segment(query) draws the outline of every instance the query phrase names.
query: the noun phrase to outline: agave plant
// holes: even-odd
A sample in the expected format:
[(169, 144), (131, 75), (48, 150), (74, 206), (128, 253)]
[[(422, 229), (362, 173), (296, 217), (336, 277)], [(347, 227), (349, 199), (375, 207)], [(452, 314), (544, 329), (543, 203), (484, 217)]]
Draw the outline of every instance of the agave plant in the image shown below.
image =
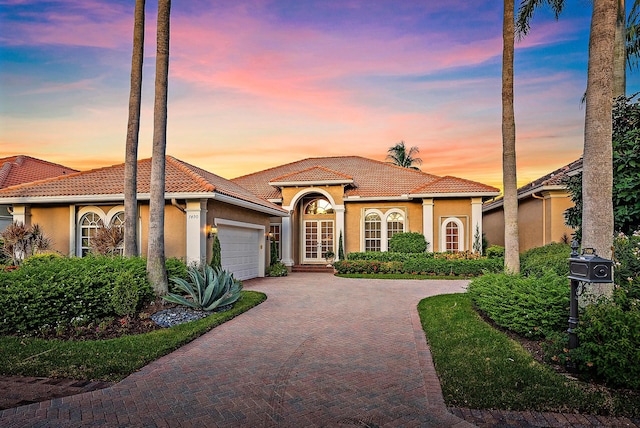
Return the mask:
[(189, 267), (188, 271), (191, 281), (187, 281), (181, 278), (173, 277), (170, 279), (179, 288), (187, 293), (191, 297), (189, 299), (177, 294), (170, 293), (163, 297), (166, 301), (183, 305), (200, 310), (211, 311), (220, 306), (230, 305), (239, 299), (242, 288), (242, 283), (234, 278), (232, 274), (226, 271), (215, 269), (207, 265), (203, 265), (201, 269), (193, 266)]

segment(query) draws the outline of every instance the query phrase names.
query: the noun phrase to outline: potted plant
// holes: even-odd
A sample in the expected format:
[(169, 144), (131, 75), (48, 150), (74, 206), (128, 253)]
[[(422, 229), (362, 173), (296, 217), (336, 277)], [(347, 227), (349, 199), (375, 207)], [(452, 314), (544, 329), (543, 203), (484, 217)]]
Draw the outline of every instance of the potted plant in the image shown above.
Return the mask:
[(333, 262), (335, 257), (335, 253), (331, 250), (329, 250), (324, 253), (324, 257), (328, 264), (329, 265), (331, 265)]

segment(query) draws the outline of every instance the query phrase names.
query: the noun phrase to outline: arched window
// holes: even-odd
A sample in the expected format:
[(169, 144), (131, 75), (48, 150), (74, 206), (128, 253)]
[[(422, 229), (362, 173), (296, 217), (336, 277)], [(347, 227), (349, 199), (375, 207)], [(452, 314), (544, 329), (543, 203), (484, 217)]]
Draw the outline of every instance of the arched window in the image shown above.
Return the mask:
[(391, 212), (387, 217), (387, 243), (396, 233), (400, 233), (404, 232), (404, 217), (401, 213), (397, 212)]
[(381, 228), (382, 224), (380, 216), (376, 213), (370, 213), (365, 216), (364, 234), (365, 232), (365, 251), (381, 251), (381, 238), (382, 234)]
[(97, 229), (103, 226), (103, 221), (99, 214), (92, 212), (88, 212), (81, 217), (80, 222), (80, 228), (81, 236), (80, 245), (81, 255), (83, 257), (89, 253), (91, 249), (91, 239), (96, 233)]
[(124, 235), (125, 219), (125, 215), (124, 211), (120, 211), (114, 215), (111, 219), (110, 223), (110, 227), (119, 229), (123, 235), (123, 238), (119, 246), (115, 250), (114, 252), (120, 255), (124, 255)]
[(333, 214), (334, 212), (332, 205), (330, 204), (328, 200), (323, 198), (319, 198), (312, 201), (308, 203), (305, 209), (304, 213), (312, 215), (321, 214)]
[(457, 224), (453, 221), (449, 221), (445, 226), (445, 251), (455, 252), (459, 252), (459, 229)]

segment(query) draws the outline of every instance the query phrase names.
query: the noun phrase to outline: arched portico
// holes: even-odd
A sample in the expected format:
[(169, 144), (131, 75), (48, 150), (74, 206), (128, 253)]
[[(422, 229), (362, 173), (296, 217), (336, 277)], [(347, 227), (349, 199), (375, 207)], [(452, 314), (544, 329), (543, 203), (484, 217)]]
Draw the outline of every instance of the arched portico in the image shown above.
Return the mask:
[[(343, 204), (337, 204), (334, 197), (327, 190), (317, 187), (310, 187), (299, 190), (290, 200), (288, 205), (283, 205), (284, 209), (289, 211), (290, 216), (282, 219), (281, 237), (282, 241), (282, 262), (288, 266), (292, 266), (296, 263), (315, 263), (324, 261), (323, 255), (328, 249), (337, 254), (338, 237), (341, 233), (344, 237), (344, 218), (345, 210)], [(325, 212), (317, 206), (308, 206), (315, 200), (326, 200), (331, 208), (331, 212)]]

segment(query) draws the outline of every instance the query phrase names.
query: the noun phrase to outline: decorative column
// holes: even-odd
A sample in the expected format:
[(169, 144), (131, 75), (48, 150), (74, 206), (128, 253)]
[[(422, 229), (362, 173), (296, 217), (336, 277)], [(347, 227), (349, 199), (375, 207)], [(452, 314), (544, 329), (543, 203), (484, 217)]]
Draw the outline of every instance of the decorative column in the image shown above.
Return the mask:
[[(346, 248), (346, 237), (344, 233), (345, 209), (344, 205), (334, 205), (334, 210), (336, 217), (336, 230), (338, 241), (339, 243), (339, 238), (342, 233), (343, 239), (343, 249)], [(336, 246), (335, 256), (335, 260), (339, 260), (339, 256), (338, 249), (340, 249)]]
[[(480, 245), (482, 245), (482, 235), (483, 231), (482, 226), (482, 198), (472, 198), (471, 201), (472, 208), (471, 225), (472, 229), (469, 233), (471, 240), (471, 248), (473, 251), (476, 231), (478, 231), (480, 239)], [(482, 248), (480, 246), (480, 253), (482, 252)]]
[(426, 240), (430, 244), (428, 249), (432, 252), (436, 252), (436, 246), (434, 240), (434, 226), (433, 219), (434, 203), (432, 197), (427, 199), (423, 199), (423, 234)]
[(206, 253), (207, 237), (206, 224), (207, 202), (206, 198), (198, 200), (186, 200), (186, 259), (187, 265), (195, 264), (199, 265), (206, 262)]
[(292, 211), (290, 206), (286, 206), (281, 207), (289, 212), (289, 216), (282, 218), (281, 239), (282, 255), (281, 259), (282, 263), (289, 267), (293, 267), (294, 263), (291, 252), (292, 248), (292, 226), (291, 215)]

